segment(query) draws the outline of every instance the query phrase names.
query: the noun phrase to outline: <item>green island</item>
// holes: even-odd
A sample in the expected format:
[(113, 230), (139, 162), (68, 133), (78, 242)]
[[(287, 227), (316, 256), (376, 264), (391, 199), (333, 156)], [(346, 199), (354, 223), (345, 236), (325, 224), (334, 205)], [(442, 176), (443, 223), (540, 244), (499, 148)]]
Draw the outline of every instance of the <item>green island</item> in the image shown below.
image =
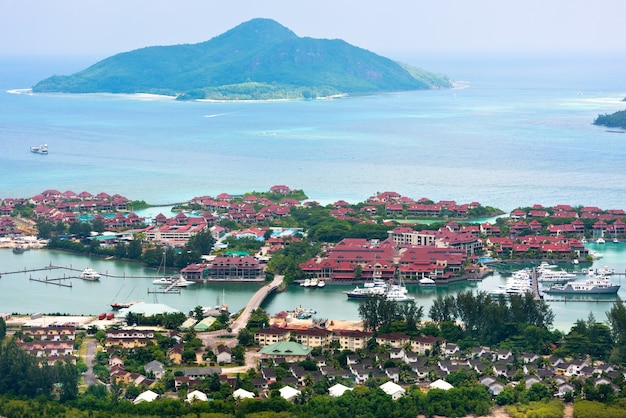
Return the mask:
[(297, 36), (289, 29), (272, 20), (257, 18), (244, 23), (208, 41), (196, 44), (148, 47), (111, 56), (75, 74), (64, 76), (56, 75), (39, 82), (32, 89), (36, 92), (153, 94), (173, 96), (180, 100), (249, 100), (310, 99), (348, 94), (366, 94), (451, 87), (451, 83), (446, 77), (396, 62), (340, 40), (317, 39)]
[[(621, 110), (623, 111), (618, 111), (611, 114), (598, 115), (598, 116), (594, 121), (594, 125), (600, 125), (612, 128), (619, 128), (626, 129), (626, 110)], [(625, 97), (623, 101), (626, 101)]]

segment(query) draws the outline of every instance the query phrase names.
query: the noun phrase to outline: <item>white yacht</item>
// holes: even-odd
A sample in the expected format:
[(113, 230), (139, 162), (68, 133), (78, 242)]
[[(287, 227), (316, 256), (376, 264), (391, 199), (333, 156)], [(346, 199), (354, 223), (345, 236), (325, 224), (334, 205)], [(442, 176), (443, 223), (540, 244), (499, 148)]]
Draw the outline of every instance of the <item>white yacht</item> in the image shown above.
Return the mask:
[(102, 276), (97, 271), (91, 268), (87, 268), (83, 270), (79, 276), (80, 279), (91, 281), (97, 281)]
[(321, 288), (325, 287), (325, 281), (323, 280), (319, 280), (317, 284), (318, 289), (319, 288)]
[(601, 237), (597, 239), (596, 242), (598, 244), (605, 244), (605, 239)]
[(163, 277), (156, 279), (154, 279), (152, 283), (158, 285), (164, 286), (168, 286), (174, 283), (175, 279), (174, 279), (170, 276), (165, 276), (167, 277)]

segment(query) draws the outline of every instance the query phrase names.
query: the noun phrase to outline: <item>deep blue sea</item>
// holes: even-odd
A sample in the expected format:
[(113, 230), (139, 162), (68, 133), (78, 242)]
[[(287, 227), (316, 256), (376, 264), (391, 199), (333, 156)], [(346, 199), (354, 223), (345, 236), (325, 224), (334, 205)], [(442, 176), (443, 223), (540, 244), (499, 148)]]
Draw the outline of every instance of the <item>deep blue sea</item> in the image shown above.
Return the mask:
[[(195, 196), (267, 190), (277, 183), (304, 190), (310, 198), (326, 204), (342, 198), (355, 204), (378, 192), (392, 190), (413, 198), (427, 197), (434, 200), (476, 201), (505, 210), (536, 204), (594, 205), (606, 209), (626, 208), (626, 133), (616, 133), (592, 124), (596, 115), (626, 109), (626, 57), (594, 57), (494, 59), (482, 57), (430, 58), (422, 61), (406, 56), (402, 61), (450, 76), (460, 87), (446, 90), (395, 93), (328, 100), (263, 102), (179, 102), (154, 96), (31, 94), (26, 90), (40, 80), (54, 74), (69, 74), (85, 68), (96, 59), (0, 58), (0, 198), (30, 196), (47, 189), (116, 193), (155, 204), (185, 201)], [(10, 298), (19, 286), (2, 289), (8, 278), (0, 278), (0, 310), (38, 311), (38, 296), (29, 303)], [(111, 285), (106, 295), (93, 293), (94, 301), (76, 299), (78, 313), (96, 313), (104, 309), (121, 286)], [(559, 307), (559, 321), (564, 324), (586, 316), (583, 303), (567, 308)], [(28, 260), (0, 251), (0, 272)], [(45, 302), (44, 312), (61, 310), (68, 305), (54, 298)], [(51, 152), (46, 156), (29, 153), (29, 146), (47, 143)], [(274, 310), (296, 302), (277, 296), (268, 305)], [(332, 310), (331, 314), (354, 318), (356, 309), (339, 304), (347, 312)], [(179, 303), (192, 310), (200, 301), (195, 299)], [(48, 256), (37, 256), (37, 262), (47, 263)], [(206, 304), (214, 304), (216, 297), (211, 294)]]

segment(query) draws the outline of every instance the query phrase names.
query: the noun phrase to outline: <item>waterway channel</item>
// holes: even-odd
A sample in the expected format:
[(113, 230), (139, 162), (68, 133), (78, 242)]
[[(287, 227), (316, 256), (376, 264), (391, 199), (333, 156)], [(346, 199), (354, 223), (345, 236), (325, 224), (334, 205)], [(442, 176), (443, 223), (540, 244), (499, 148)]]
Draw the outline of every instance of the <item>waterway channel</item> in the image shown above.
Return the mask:
[[(13, 313), (45, 313), (96, 314), (111, 311), (109, 304), (113, 301), (129, 300), (162, 303), (187, 313), (197, 306), (214, 306), (227, 303), (232, 313), (242, 309), (261, 284), (251, 283), (221, 283), (195, 284), (182, 290), (179, 294), (149, 294), (148, 290), (155, 290), (152, 280), (156, 277), (156, 271), (137, 264), (77, 255), (58, 251), (44, 250), (28, 250), (21, 254), (15, 254), (9, 249), (0, 249), (0, 312)], [(358, 320), (358, 302), (347, 299), (343, 292), (352, 289), (353, 285), (328, 285), (324, 288), (303, 288), (293, 285), (285, 292), (271, 295), (261, 306), (271, 314), (300, 306), (315, 309), (319, 318)], [(599, 321), (606, 321), (605, 312), (611, 308), (614, 297), (604, 298), (598, 303), (597, 297), (587, 297), (585, 301), (559, 302), (549, 302), (555, 316), (554, 327), (567, 331), (577, 319), (586, 319), (591, 311)], [(426, 288), (415, 285), (408, 285), (409, 291), (427, 315), (433, 300), (439, 295), (455, 294), (465, 290), (492, 290), (505, 283), (507, 274), (496, 273), (479, 282), (459, 282), (434, 288)], [(615, 244), (610, 241), (603, 245), (587, 244), (589, 248), (603, 254), (603, 258), (596, 262), (595, 266), (607, 266), (622, 274), (613, 276), (612, 281), (623, 285), (618, 294), (622, 299), (626, 299), (626, 280), (623, 274), (626, 270), (626, 243)], [(90, 282), (75, 278), (63, 282), (72, 284), (71, 288), (38, 282), (29, 279), (60, 278), (64, 276), (76, 276), (77, 272), (66, 270), (52, 270), (10, 274), (3, 273), (21, 270), (39, 269), (51, 264), (70, 267), (81, 270), (90, 267), (100, 272), (119, 277), (101, 277), (99, 281)], [(562, 265), (565, 269), (582, 268), (568, 263)]]

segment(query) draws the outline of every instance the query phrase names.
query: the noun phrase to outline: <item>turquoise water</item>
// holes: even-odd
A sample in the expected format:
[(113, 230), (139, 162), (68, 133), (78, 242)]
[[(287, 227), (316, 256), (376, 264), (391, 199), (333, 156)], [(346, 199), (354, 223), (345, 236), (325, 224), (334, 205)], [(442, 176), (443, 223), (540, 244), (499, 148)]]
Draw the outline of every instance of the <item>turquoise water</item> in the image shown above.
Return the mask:
[[(626, 208), (626, 134), (613, 133), (591, 124), (596, 115), (626, 109), (623, 99), (626, 95), (626, 60), (613, 58), (603, 62), (587, 57), (573, 62), (535, 62), (532, 67), (518, 63), (442, 62), (428, 67), (466, 82), (463, 88), (435, 91), (398, 93), (330, 100), (252, 103), (181, 102), (114, 95), (35, 95), (7, 91), (27, 87), (54, 73), (70, 73), (86, 67), (88, 63), (65, 63), (42, 60), (0, 60), (0, 140), (4, 148), (0, 155), (0, 197), (27, 197), (49, 189), (114, 193), (155, 204), (171, 204), (203, 195), (265, 191), (277, 183), (304, 190), (313, 199), (326, 204), (341, 199), (357, 203), (378, 192), (393, 190), (416, 199), (475, 201), (505, 210), (536, 204), (592, 205), (607, 209)], [(102, 279), (98, 284), (78, 281), (71, 290), (29, 281), (25, 274), (0, 278), (0, 311), (98, 313), (104, 311), (116, 294), (135, 292), (130, 298), (147, 300), (151, 279)], [(341, 288), (329, 286), (323, 289), (294, 289), (272, 297), (265, 306), (271, 313), (301, 305), (317, 309), (323, 317), (357, 319), (357, 304), (346, 300)], [(0, 271), (57, 263), (124, 273), (154, 273), (132, 265), (44, 251), (30, 251), (20, 256), (0, 249)], [(181, 295), (159, 295), (159, 301), (187, 312), (197, 305), (215, 305), (221, 294), (234, 311), (243, 306), (256, 287), (252, 285), (208, 285), (183, 291)], [(601, 320), (611, 303), (580, 302), (554, 305), (558, 324), (570, 324), (592, 311)], [(480, 283), (462, 283), (434, 289), (410, 289), (427, 311), (435, 295), (453, 293), (463, 289), (488, 289), (504, 282), (497, 274)], [(625, 269), (622, 245), (606, 244), (604, 262), (621, 272)], [(29, 146), (47, 143), (51, 153), (45, 156), (29, 153)], [(150, 209), (147, 214), (169, 213), (169, 207)]]
[[(32, 195), (47, 189), (116, 193), (157, 204), (183, 201), (199, 195), (267, 190), (276, 183), (303, 189), (312, 199), (327, 203), (341, 198), (356, 203), (379, 191), (394, 190), (414, 198), (451, 199), (461, 202), (476, 201), (507, 210), (526, 204), (591, 204), (608, 208), (626, 207), (626, 171), (622, 165), (626, 149), (626, 134), (616, 134), (591, 124), (596, 115), (625, 108), (626, 87), (622, 78), (612, 75), (625, 64), (606, 66), (608, 74), (581, 74), (565, 77), (571, 70), (541, 76), (533, 87), (532, 80), (485, 65), (484, 74), (461, 89), (388, 94), (331, 100), (254, 103), (184, 103), (167, 100), (149, 100), (113, 95), (14, 94), (0, 91), (0, 139), (5, 147), (0, 155), (0, 198)], [(10, 61), (0, 85), (6, 89), (28, 87), (38, 80), (35, 76), (30, 81), (11, 73)], [(32, 144), (48, 143), (51, 153), (45, 157), (27, 152)]]
[[(154, 270), (146, 269), (136, 264), (80, 256), (56, 251), (40, 250), (30, 250), (20, 254), (14, 254), (8, 249), (0, 250), (0, 312), (43, 313), (57, 312), (83, 314), (96, 314), (110, 310), (109, 304), (115, 300), (138, 300), (163, 303), (187, 313), (197, 306), (214, 306), (226, 303), (232, 312), (242, 309), (260, 285), (254, 284), (220, 283), (196, 284), (182, 290), (181, 294), (148, 294), (148, 289), (155, 290), (152, 280), (157, 276)], [(343, 291), (352, 290), (352, 285), (328, 285), (322, 289), (291, 286), (287, 292), (274, 294), (265, 301), (263, 308), (272, 314), (300, 306), (317, 310), (320, 318), (358, 320), (358, 301), (348, 300)], [(614, 298), (608, 297), (597, 303), (596, 297), (587, 297), (588, 301), (578, 302), (548, 302), (555, 315), (554, 327), (567, 331), (576, 320), (587, 318), (591, 311), (599, 321), (606, 321), (606, 312), (611, 308)], [(475, 290), (490, 291), (505, 283), (508, 274), (497, 272), (480, 282), (462, 282), (431, 288), (408, 285), (409, 292), (424, 309), (426, 317), (434, 299), (440, 295), (454, 295), (460, 291)], [(91, 267), (101, 272), (122, 277), (102, 277), (97, 283), (72, 278), (72, 288), (61, 287), (29, 280), (29, 278), (56, 278), (73, 274), (67, 271), (28, 272), (8, 275), (4, 272), (44, 267), (51, 264), (82, 269)], [(588, 244), (588, 247), (603, 254), (603, 258), (596, 262), (596, 266), (608, 266), (621, 274), (626, 272), (626, 243), (615, 244), (609, 243), (604, 245)], [(611, 281), (622, 285), (618, 295), (623, 301), (626, 297), (626, 279), (622, 276), (614, 276)], [(575, 266), (566, 264), (562, 266), (571, 270)], [(586, 297), (576, 296), (571, 299), (584, 299)], [(130, 276), (144, 276), (139, 278)]]

